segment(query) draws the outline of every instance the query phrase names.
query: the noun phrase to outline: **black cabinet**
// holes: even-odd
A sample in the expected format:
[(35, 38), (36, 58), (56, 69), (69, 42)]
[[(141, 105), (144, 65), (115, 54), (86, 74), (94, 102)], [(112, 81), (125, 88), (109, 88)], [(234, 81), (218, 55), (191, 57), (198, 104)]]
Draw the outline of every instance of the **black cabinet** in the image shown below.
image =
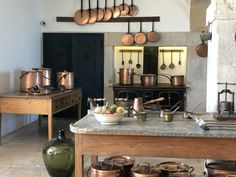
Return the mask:
[(88, 107), (87, 102), (87, 97), (103, 97), (104, 77), (104, 34), (97, 34), (88, 33), (90, 34), (74, 33), (43, 33), (43, 66), (48, 68), (52, 68), (52, 84), (56, 87), (57, 83), (56, 76), (57, 72), (61, 72), (65, 70), (69, 71), (74, 72), (74, 86), (82, 88), (82, 116), (86, 115)]
[(165, 109), (169, 109), (173, 106), (179, 101), (180, 101), (180, 107), (179, 111), (183, 111), (185, 110), (186, 96), (186, 86), (172, 86), (169, 84), (159, 84), (155, 86), (142, 86), (139, 84), (135, 84), (131, 86), (116, 84), (117, 85), (113, 85), (113, 94), (114, 98), (127, 98), (130, 100), (132, 100), (137, 97), (142, 97), (144, 102), (161, 97), (164, 97), (165, 99), (164, 101), (160, 102), (161, 107)]

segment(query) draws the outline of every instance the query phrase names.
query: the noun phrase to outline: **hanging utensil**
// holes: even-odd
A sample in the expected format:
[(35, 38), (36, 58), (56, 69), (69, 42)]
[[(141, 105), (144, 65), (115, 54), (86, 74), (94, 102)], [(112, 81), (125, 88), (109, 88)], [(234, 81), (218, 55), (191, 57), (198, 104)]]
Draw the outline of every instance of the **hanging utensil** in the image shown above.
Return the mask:
[(129, 46), (133, 44), (134, 42), (134, 37), (130, 32), (130, 23), (128, 20), (128, 32), (127, 33), (122, 35), (122, 43), (125, 45)]
[(173, 58), (172, 54), (173, 52), (171, 50), (171, 63), (169, 64), (169, 68), (172, 69), (176, 66), (173, 64)]
[(181, 51), (179, 51), (179, 60), (178, 64), (181, 65), (182, 64), (181, 59)]
[(89, 2), (89, 9), (88, 7), (89, 15), (89, 19), (88, 23), (91, 24), (95, 23), (97, 20), (97, 13), (96, 9), (91, 9), (91, 4), (90, 6), (91, 1), (90, 3), (91, 0), (87, 1)]
[(160, 65), (160, 69), (164, 70), (166, 67), (166, 65), (164, 61), (164, 50), (162, 53), (162, 58), (163, 62), (161, 66)]
[(130, 58), (128, 62), (130, 64), (132, 64), (133, 63), (132, 58), (132, 51), (130, 51)]
[(123, 50), (122, 52), (122, 60), (121, 64), (124, 65), (124, 61)]
[(107, 7), (107, 0), (105, 0), (105, 5), (104, 12), (105, 12), (104, 16), (103, 21), (109, 21), (112, 17), (113, 16), (111, 8)]
[(138, 53), (138, 57), (137, 61), (136, 68), (140, 68), (141, 66), (141, 64), (139, 64), (139, 50)]
[(113, 14), (113, 18), (118, 18), (121, 14), (120, 8), (117, 6), (116, 5), (116, 0), (114, 0), (114, 4), (112, 8), (111, 7)]
[(99, 7), (99, 0), (97, 0), (97, 9), (96, 7), (97, 15), (97, 21), (102, 21), (104, 17), (104, 13), (105, 13), (103, 9)]
[(129, 10), (129, 16), (136, 16), (138, 12), (138, 10), (137, 6), (133, 4), (133, 0), (131, 0), (131, 5), (129, 7), (130, 12)]
[(145, 44), (147, 40), (147, 39), (146, 35), (142, 32), (142, 22), (140, 19), (140, 32), (136, 33), (135, 36), (135, 42), (140, 45)]
[(158, 40), (158, 36), (157, 32), (154, 31), (154, 21), (152, 21), (152, 31), (149, 32), (147, 36), (148, 40), (148, 41), (153, 43), (157, 41)]
[(129, 6), (123, 2), (125, 1), (123, 0), (122, 4), (119, 5), (120, 10), (121, 12), (121, 16), (123, 16), (128, 15), (129, 11)]
[(76, 11), (74, 15), (74, 20), (76, 24), (80, 25), (84, 25), (88, 23), (89, 19), (89, 11), (87, 10), (83, 10), (83, 0), (81, 0), (81, 9)]

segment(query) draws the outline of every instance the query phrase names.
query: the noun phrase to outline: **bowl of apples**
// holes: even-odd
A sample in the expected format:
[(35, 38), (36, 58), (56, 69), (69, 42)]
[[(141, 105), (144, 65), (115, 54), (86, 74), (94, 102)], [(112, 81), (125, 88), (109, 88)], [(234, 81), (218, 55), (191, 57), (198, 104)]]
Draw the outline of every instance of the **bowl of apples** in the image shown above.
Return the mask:
[(110, 107), (107, 103), (105, 106), (97, 106), (92, 113), (95, 117), (95, 119), (99, 122), (104, 125), (111, 125), (118, 124), (122, 119), (128, 112), (127, 110), (126, 110), (122, 107), (118, 106), (115, 104), (110, 105)]

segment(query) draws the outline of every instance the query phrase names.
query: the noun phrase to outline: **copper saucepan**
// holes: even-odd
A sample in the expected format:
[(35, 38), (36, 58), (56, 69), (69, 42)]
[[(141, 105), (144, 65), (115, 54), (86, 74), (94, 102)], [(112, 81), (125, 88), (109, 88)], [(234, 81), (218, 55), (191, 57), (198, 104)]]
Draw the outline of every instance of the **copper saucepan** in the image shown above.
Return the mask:
[(137, 6), (133, 4), (133, 0), (131, 0), (131, 5), (129, 7), (130, 12), (129, 10), (129, 16), (136, 16), (138, 12), (138, 10)]
[(74, 15), (74, 20), (76, 24), (80, 25), (84, 25), (88, 23), (89, 19), (89, 12), (88, 10), (84, 10), (83, 7), (83, 0), (81, 0), (81, 9), (76, 11)]
[(117, 6), (116, 5), (116, 0), (114, 0), (114, 4), (112, 8), (111, 7), (113, 14), (113, 18), (118, 18), (121, 14), (120, 8)]
[(135, 43), (141, 45), (146, 43), (147, 39), (146, 35), (142, 32), (142, 21), (140, 21), (140, 32), (136, 33), (134, 39), (135, 37)]
[(128, 15), (129, 11), (130, 10), (128, 5), (124, 3), (124, 0), (123, 0), (122, 4), (119, 5), (120, 10), (121, 12), (121, 16), (123, 16)]
[(104, 12), (104, 16), (103, 21), (109, 21), (112, 17), (113, 16), (112, 9), (108, 7), (107, 6), (107, 0), (105, 0), (105, 5)]
[(97, 9), (96, 7), (97, 15), (97, 21), (102, 21), (104, 17), (104, 10), (99, 7), (99, 0), (97, 0)]
[(159, 74), (157, 75), (163, 76), (169, 79), (171, 83), (172, 86), (181, 86), (185, 85), (184, 80), (184, 75), (175, 75), (171, 76), (166, 74)]
[(97, 13), (96, 9), (91, 9), (90, 1), (92, 0), (87, 1), (89, 2), (89, 10), (88, 8), (89, 14), (89, 19), (88, 23), (91, 24), (95, 23), (97, 20)]
[(130, 32), (130, 23), (128, 20), (128, 32), (122, 35), (122, 42), (123, 44), (128, 46), (133, 45), (134, 41), (134, 37)]

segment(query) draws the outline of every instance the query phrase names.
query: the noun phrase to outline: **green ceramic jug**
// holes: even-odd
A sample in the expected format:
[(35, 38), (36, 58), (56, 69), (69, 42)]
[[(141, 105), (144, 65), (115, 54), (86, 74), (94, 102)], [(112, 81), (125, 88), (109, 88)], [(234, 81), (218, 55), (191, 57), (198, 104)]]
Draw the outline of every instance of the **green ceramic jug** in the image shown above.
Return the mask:
[(66, 139), (65, 134), (63, 129), (58, 131), (58, 137), (53, 139), (44, 145), (42, 153), (43, 157), (43, 160), (47, 170), (48, 174), (52, 177), (71, 177), (74, 171), (75, 164), (75, 160), (74, 141), (71, 139)]

